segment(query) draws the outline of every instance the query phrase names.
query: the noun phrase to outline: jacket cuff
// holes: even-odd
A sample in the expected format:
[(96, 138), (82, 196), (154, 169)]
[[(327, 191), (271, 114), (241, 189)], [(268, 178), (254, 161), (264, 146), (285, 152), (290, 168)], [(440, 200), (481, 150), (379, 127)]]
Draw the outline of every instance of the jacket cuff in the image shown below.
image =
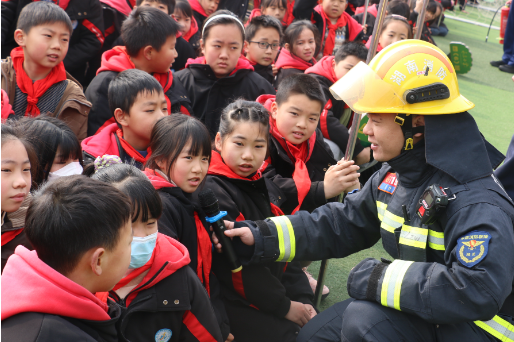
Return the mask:
[(377, 301), (379, 300), (378, 291), (380, 279), (383, 277), (388, 264), (372, 258), (367, 258), (354, 267), (351, 271), (348, 278), (347, 287), (348, 294), (353, 298), (362, 300)]
[(291, 300), (289, 298), (284, 296), (273, 313), (276, 317), (278, 317), (282, 318), (286, 316), (290, 309), (291, 304)]

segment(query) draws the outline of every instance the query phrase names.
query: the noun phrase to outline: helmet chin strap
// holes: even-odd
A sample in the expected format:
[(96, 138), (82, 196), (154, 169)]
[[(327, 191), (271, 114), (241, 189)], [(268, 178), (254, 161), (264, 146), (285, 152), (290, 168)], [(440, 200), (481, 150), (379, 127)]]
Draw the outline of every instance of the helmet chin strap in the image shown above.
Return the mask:
[(401, 152), (406, 151), (413, 149), (414, 142), (413, 138), (415, 134), (420, 133), (424, 133), (425, 129), (425, 126), (412, 127), (412, 114), (398, 114), (395, 118), (395, 123), (401, 126), (402, 131), (404, 135), (405, 142)]

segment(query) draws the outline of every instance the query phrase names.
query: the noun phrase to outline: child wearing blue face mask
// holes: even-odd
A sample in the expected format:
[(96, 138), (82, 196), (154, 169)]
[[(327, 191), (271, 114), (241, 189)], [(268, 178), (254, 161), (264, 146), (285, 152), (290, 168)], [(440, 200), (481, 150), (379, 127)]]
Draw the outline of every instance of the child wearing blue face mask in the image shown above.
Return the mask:
[(19, 121), (20, 127), (29, 139), (33, 146), (38, 159), (38, 168), (35, 170), (32, 190), (36, 189), (46, 181), (50, 181), (60, 177), (81, 174), (83, 170), (82, 155), (82, 148), (75, 134), (66, 123), (57, 118), (43, 115), (34, 118), (27, 117)]
[(163, 212), (160, 198), (149, 179), (136, 167), (122, 163), (118, 156), (105, 155), (97, 158), (93, 164), (86, 167), (85, 174), (94, 173), (91, 178), (111, 184), (129, 197), (132, 203), (132, 219), (133, 239), (131, 245), (131, 259), (129, 268), (124, 276), (109, 293), (97, 293), (97, 297), (104, 298), (108, 296), (124, 308), (118, 324), (118, 341), (221, 341), (221, 334), (208, 296), (193, 270), (186, 266), (190, 263), (189, 250), (176, 240), (158, 232), (157, 221)]

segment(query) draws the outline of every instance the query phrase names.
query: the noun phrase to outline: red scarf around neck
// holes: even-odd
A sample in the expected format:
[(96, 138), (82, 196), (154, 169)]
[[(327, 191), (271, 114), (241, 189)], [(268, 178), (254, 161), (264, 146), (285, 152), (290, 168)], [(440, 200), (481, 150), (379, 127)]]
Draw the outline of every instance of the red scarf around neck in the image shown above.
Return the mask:
[(314, 132), (310, 138), (299, 145), (295, 145), (286, 140), (278, 130), (274, 121), (270, 115), (270, 131), (273, 136), (279, 142), (295, 165), (295, 169), (292, 176), (298, 191), (298, 205), (292, 212), (292, 214), (296, 213), (300, 208), (304, 200), (310, 189), (311, 182), (306, 164), (310, 158), (316, 141), (316, 132)]
[[(320, 14), (323, 18), (326, 25), (328, 25), (329, 32), (324, 45), (323, 54), (325, 56), (333, 55), (332, 54), (335, 44), (336, 30), (340, 27), (346, 26), (348, 20), (345, 12), (340, 16), (335, 24), (332, 24), (330, 19), (323, 10), (322, 5), (317, 5), (314, 10)], [(325, 32), (321, 32), (322, 36), (325, 37)]]
[(124, 150), (130, 157), (136, 161), (141, 163), (144, 165), (151, 154), (151, 150), (149, 147), (147, 150), (148, 154), (147, 154), (146, 158), (144, 157), (126, 141), (123, 137), (123, 133), (121, 129), (118, 129), (116, 132), (118, 138), (121, 145)]
[(24, 52), (22, 47), (17, 47), (11, 51), (11, 56), (16, 76), (16, 81), (19, 88), (23, 93), (27, 94), (27, 106), (25, 116), (31, 115), (32, 116), (37, 116), (41, 114), (39, 109), (37, 106), (39, 99), (50, 87), (59, 82), (66, 80), (67, 77), (63, 62), (60, 62), (57, 66), (53, 67), (49, 74), (43, 79), (33, 82), (26, 73), (23, 67), (24, 57)]
[(205, 11), (201, 5), (198, 0), (189, 0), (190, 5), (192, 9), (193, 10), (197, 12), (205, 17), (209, 17), (208, 16)]
[(203, 223), (199, 217), (197, 212), (195, 210), (194, 215), (197, 233), (197, 275), (202, 283), (203, 283), (210, 297), (210, 292), (209, 275), (211, 270), (212, 262), (212, 243), (210, 239), (209, 234), (204, 227)]

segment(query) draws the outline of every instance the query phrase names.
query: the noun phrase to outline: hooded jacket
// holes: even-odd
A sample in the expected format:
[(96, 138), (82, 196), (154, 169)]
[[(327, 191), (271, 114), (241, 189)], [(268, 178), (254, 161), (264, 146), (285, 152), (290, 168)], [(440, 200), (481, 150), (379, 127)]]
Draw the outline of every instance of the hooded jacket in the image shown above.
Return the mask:
[[(341, 151), (345, 151), (348, 142), (349, 134), (347, 124), (351, 124), (351, 120), (353, 113), (343, 101), (339, 101), (334, 98), (329, 89), (337, 80), (333, 69), (332, 64), (335, 58), (334, 56), (326, 56), (313, 66), (305, 71), (306, 74), (310, 74), (318, 80), (324, 92), (327, 102), (320, 116), (319, 124), (319, 128), (325, 138), (330, 140), (337, 144)], [(358, 155), (364, 148), (358, 139), (354, 151), (354, 156)]]
[[(284, 213), (291, 213), (298, 205), (298, 190), (292, 177), (294, 171), (295, 165), (291, 160), (288, 154), (274, 136), (271, 136), (270, 140), (268, 165), (262, 174), (267, 178), (271, 179), (275, 185), (279, 187), (285, 194), (289, 200), (280, 207)], [(325, 173), (331, 165), (337, 164), (329, 147), (324, 141), (321, 132), (317, 128), (315, 142), (310, 158), (306, 163), (307, 168), (311, 182), (311, 186), (309, 191), (303, 201), (300, 210), (304, 210), (311, 211), (322, 205), (328, 203), (325, 197), (324, 182)], [(257, 102), (263, 104), (269, 111), (271, 107), (271, 103), (275, 100), (275, 96), (262, 96), (257, 99)]]
[[(425, 139), (417, 143), (411, 151), (404, 152), (389, 161), (368, 181), (360, 192), (348, 196), (343, 203), (332, 203), (321, 207), (311, 214), (301, 212), (288, 218), (295, 232), (295, 258), (311, 260), (343, 257), (370, 247), (381, 239), (385, 250), (394, 258), (393, 263), (367, 258), (350, 271), (347, 284), (348, 294), (355, 299), (372, 301), (414, 316), (429, 323), (436, 324), (453, 324), (452, 329), (459, 329), (458, 324), (476, 324), (478, 329), (494, 317), (513, 322), (514, 312), (514, 297), (512, 290), (514, 275), (514, 204), (493, 174), (493, 170), (504, 157), (482, 137), (475, 122), (468, 112), (448, 115), (425, 115)], [(427, 187), (435, 184), (443, 188), (450, 200), (434, 223), (429, 225), (421, 224), (419, 200)], [(266, 223), (270, 231), (252, 229), (256, 238), (254, 260), (264, 261), (273, 260), (278, 249), (275, 238), (277, 228), (271, 223)], [(457, 128), (466, 134), (450, 134)], [(267, 240), (264, 247), (262, 237), (264, 232)], [(242, 222), (240, 226), (248, 226), (248, 222)]]
[[(115, 122), (113, 115), (109, 108), (108, 99), (108, 90), (110, 82), (116, 77), (119, 72), (129, 69), (133, 69), (136, 67), (129, 58), (125, 48), (117, 46), (103, 54), (101, 68), (97, 71), (97, 75), (90, 84), (86, 91), (86, 96), (93, 104), (89, 117), (88, 128), (88, 137), (96, 134), (108, 125)], [(173, 76), (173, 72), (169, 71), (165, 74), (155, 74), (153, 75), (163, 87), (164, 93), (168, 103), (168, 113), (181, 113), (189, 115), (192, 113), (191, 104), (185, 90), (180, 83)]]
[(291, 54), (286, 48), (282, 48), (278, 56), (275, 66), (278, 70), (274, 85), (278, 89), (280, 83), (284, 79), (294, 74), (299, 73), (304, 73), (307, 69), (311, 67), (317, 62), (314, 58), (309, 62), (305, 61), (300, 58), (296, 56)]
[[(195, 16), (191, 17), (191, 23), (190, 30), (182, 36), (183, 39), (189, 43), (195, 52), (194, 56), (198, 55), (196, 53), (200, 50), (200, 45), (201, 31), (197, 22), (195, 18)], [(187, 60), (182, 64), (184, 65), (177, 70), (177, 71), (183, 69), (183, 68), (187, 62)], [(193, 56), (189, 56), (189, 58), (191, 57)]]
[(275, 77), (273, 74), (273, 64), (271, 64), (267, 66), (262, 65), (252, 61), (247, 57), (246, 58), (253, 67), (256, 74), (257, 73), (258, 74), (266, 80), (267, 80), (272, 86), (274, 81)]
[(160, 334), (164, 336), (170, 335), (172, 337), (167, 341), (210, 341), (222, 342), (221, 333), (207, 294), (195, 273), (187, 266), (190, 262), (189, 253), (185, 247), (177, 241), (158, 232), (152, 265), (142, 280), (124, 299), (120, 299), (116, 292), (112, 291), (108, 295), (122, 307), (122, 314), (118, 322), (118, 333), (119, 341), (152, 341)]
[[(67, 82), (61, 97), (53, 100), (56, 102), (53, 112), (49, 115), (59, 119), (67, 124), (77, 137), (81, 141), (87, 137), (88, 116), (91, 109), (91, 103), (85, 98), (82, 87), (69, 73), (65, 73), (68, 79), (62, 82)], [(7, 93), (10, 105), (14, 106), (16, 99), (17, 86), (16, 79), (16, 75), (12, 61), (10, 57), (1, 62), (1, 88)], [(10, 114), (7, 118), (16, 118), (25, 115), (24, 114)], [(42, 99), (46, 93), (41, 96)]]
[(264, 79), (252, 70), (254, 69), (246, 58), (239, 58), (238, 62), (235, 68), (228, 76), (218, 79), (209, 65), (205, 63), (205, 57), (200, 57), (193, 60), (189, 60), (185, 69), (175, 73), (175, 77), (183, 84), (192, 103), (194, 115), (202, 121), (207, 127), (213, 140), (218, 131), (221, 112), (225, 107), (236, 99), (241, 98), (252, 101), (262, 94), (275, 94), (275, 89)]
[(92, 163), (97, 157), (105, 155), (118, 155), (124, 163), (132, 164), (141, 169), (144, 167), (143, 163), (137, 161), (131, 157), (129, 153), (125, 151), (116, 132), (119, 130), (117, 123), (112, 123), (96, 135), (86, 138), (81, 144), (83, 152), (84, 164)]
[[(190, 194), (186, 194), (179, 188), (159, 176), (157, 176), (153, 170), (147, 169), (143, 172), (148, 176), (154, 187), (158, 192), (162, 202), (163, 208), (162, 216), (158, 219), (159, 230), (160, 232), (177, 240), (185, 246), (189, 252), (190, 260), (189, 265), (193, 272), (197, 272), (199, 256), (198, 255), (197, 230), (194, 214), (196, 211), (207, 232), (210, 233), (207, 223), (201, 209), (192, 200)], [(211, 270), (209, 278), (210, 296), (211, 303), (214, 309), (219, 327), (224, 341), (230, 332), (230, 327), (223, 303), (220, 298), (220, 290), (218, 280)]]
[[(309, 20), (316, 26), (321, 37), (321, 43), (316, 54), (317, 55), (324, 51), (328, 29), (329, 19), (327, 18), (317, 0), (296, 0), (294, 5), (293, 14), (296, 19), (304, 19)], [(345, 36), (344, 41), (362, 41), (363, 37), (362, 26), (347, 13), (343, 12), (342, 16), (346, 16), (346, 23), (344, 31)], [(336, 54), (333, 50), (331, 54)]]
[(2, 275), (2, 333), (3, 339), (10, 341), (30, 342), (35, 341), (117, 341), (117, 335), (115, 325), (121, 313), (120, 307), (111, 302), (107, 303), (103, 302), (86, 289), (62, 275), (39, 259), (35, 251), (28, 251), (24, 246), (19, 246), (9, 260)]

